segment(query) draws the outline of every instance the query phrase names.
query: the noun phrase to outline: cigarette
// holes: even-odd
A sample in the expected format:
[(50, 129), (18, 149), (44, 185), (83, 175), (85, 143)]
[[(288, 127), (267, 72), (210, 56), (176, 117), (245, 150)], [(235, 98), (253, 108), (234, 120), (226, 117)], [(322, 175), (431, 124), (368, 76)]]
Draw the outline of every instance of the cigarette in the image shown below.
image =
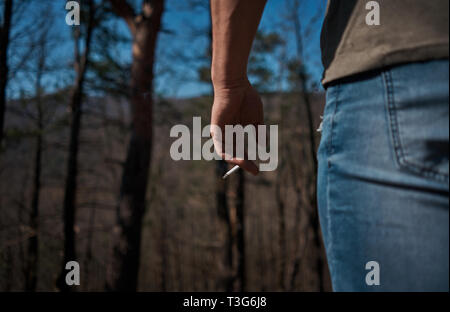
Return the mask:
[(225, 174), (222, 178), (225, 179), (230, 175), (237, 171), (240, 167), (237, 165), (235, 166)]

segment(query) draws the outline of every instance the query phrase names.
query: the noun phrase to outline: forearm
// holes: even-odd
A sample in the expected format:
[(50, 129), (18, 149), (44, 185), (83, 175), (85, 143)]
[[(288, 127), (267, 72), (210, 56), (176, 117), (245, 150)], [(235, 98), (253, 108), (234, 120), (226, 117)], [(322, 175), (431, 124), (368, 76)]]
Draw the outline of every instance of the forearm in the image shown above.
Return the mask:
[(232, 86), (247, 80), (247, 64), (252, 45), (266, 2), (266, 0), (211, 0), (211, 9), (213, 36), (213, 52), (211, 72), (214, 88)]

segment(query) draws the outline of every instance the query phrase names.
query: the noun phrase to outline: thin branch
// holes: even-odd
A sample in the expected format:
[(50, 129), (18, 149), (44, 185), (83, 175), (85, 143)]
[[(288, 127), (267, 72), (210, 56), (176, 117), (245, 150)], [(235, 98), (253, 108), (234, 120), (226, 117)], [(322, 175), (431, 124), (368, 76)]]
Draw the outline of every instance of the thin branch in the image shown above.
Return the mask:
[(134, 10), (129, 3), (125, 0), (109, 0), (112, 6), (112, 8), (116, 15), (117, 15), (124, 19), (125, 21), (128, 25), (132, 34), (136, 33), (135, 32), (135, 24), (134, 22), (135, 14)]

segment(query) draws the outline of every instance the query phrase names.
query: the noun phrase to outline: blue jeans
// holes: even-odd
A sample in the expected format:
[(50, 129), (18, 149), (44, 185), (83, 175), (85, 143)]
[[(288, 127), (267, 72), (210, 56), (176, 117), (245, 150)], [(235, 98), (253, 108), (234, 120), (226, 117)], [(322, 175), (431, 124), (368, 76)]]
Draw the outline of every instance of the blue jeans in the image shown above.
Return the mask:
[(427, 62), (406, 64), (363, 75), (352, 81), (338, 83), (328, 88), (321, 141), (318, 153), (319, 166), (318, 181), (318, 200), (320, 221), (334, 291), (449, 291), (449, 85), (449, 63), (447, 59)]

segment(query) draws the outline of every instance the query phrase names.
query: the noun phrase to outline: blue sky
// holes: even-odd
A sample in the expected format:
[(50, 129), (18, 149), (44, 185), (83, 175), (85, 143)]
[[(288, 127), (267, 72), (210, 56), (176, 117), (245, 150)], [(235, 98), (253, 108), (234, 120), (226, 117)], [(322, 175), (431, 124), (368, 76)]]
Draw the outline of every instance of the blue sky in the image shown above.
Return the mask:
[[(195, 10), (187, 9), (184, 0), (167, 0), (166, 10), (163, 19), (163, 27), (165, 31), (161, 34), (157, 54), (155, 91), (157, 95), (168, 97), (191, 97), (210, 92), (210, 85), (198, 81), (197, 67), (205, 65), (204, 55), (208, 44), (208, 38), (205, 31), (209, 22), (208, 10), (199, 8)], [(47, 11), (54, 12), (52, 22), (54, 26), (49, 29), (49, 35), (56, 41), (51, 50), (51, 65), (57, 64), (68, 69), (56, 70), (44, 77), (44, 85), (49, 92), (65, 85), (69, 85), (73, 79), (73, 72), (70, 67), (73, 57), (73, 43), (71, 39), (71, 28), (65, 24), (65, 18), (66, 12), (64, 8), (65, 0), (23, 0), (30, 1), (29, 8), (16, 18), (17, 33), (37, 26), (39, 18)], [(307, 40), (304, 44), (305, 66), (311, 77), (311, 81), (319, 85), (322, 72), (320, 57), (320, 33), (325, 5), (325, 0), (301, 0), (300, 19), (303, 31), (308, 33)], [(290, 58), (295, 55), (296, 45), (292, 30), (285, 31), (284, 18), (288, 12), (287, 5), (288, 0), (268, 0), (266, 8), (261, 22), (260, 29), (266, 32), (276, 32), (287, 41), (286, 52), (286, 57)], [(31, 90), (33, 85), (32, 70), (32, 65), (26, 73), (16, 73), (10, 83), (8, 91), (10, 97), (16, 97), (20, 90)], [(16, 40), (9, 52), (13, 69), (15, 64), (20, 62), (20, 58), (32, 38), (27, 37), (26, 33), (22, 37)], [(127, 64), (131, 59), (131, 49), (129, 43), (116, 48), (117, 58)], [(125, 35), (130, 36), (124, 21), (118, 20), (115, 24), (116, 29)], [(270, 58), (267, 65), (274, 71), (278, 70), (278, 59)], [(138, 4), (140, 0), (128, 0), (132, 3)], [(207, 7), (208, 0), (204, 0)]]

